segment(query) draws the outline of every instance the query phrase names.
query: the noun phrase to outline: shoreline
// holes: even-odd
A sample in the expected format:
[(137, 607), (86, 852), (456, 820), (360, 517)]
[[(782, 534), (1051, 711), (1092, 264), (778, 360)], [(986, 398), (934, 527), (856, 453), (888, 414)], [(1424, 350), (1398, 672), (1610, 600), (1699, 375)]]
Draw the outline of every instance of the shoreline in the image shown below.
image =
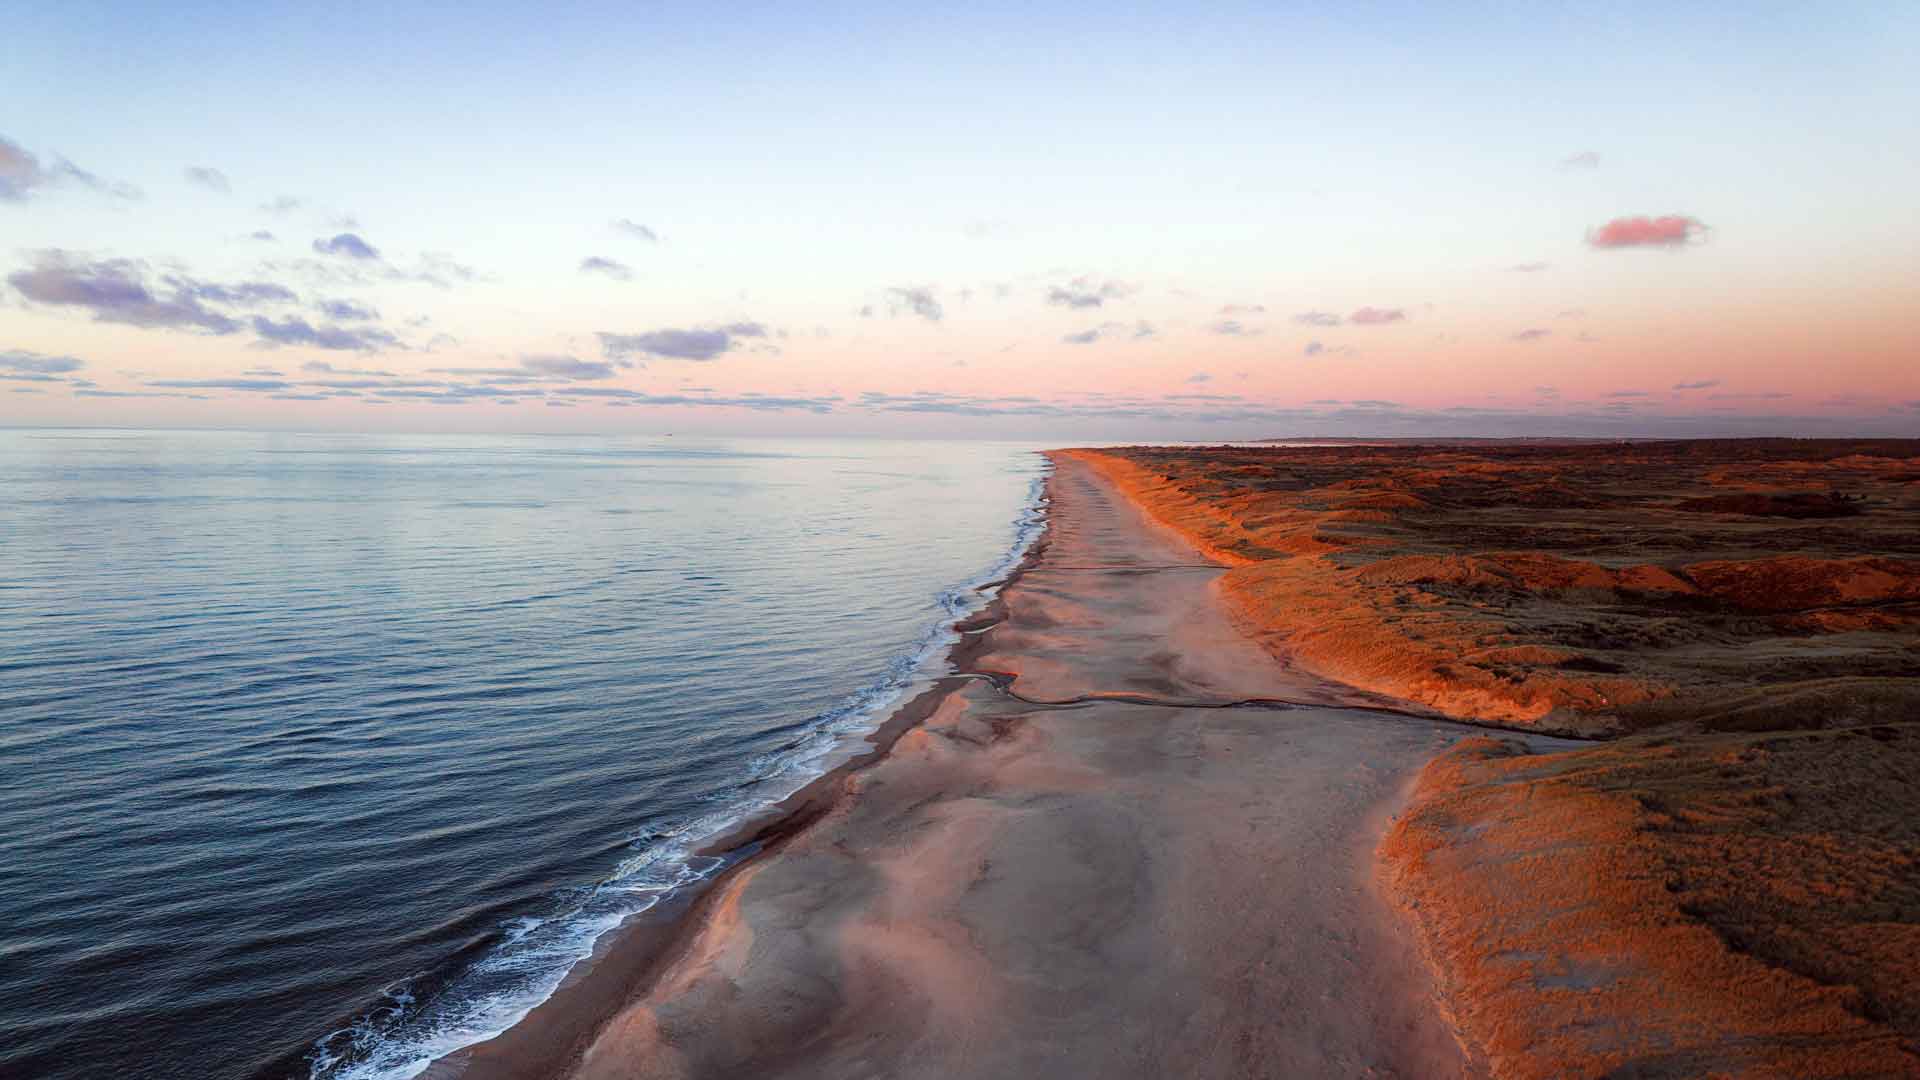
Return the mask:
[(702, 843), (692, 855), (728, 860), (723, 868), (666, 896), (655, 906), (632, 915), (596, 940), (591, 955), (576, 962), (550, 995), (497, 1035), (438, 1057), (417, 1076), (422, 1080), (447, 1080), (475, 1076), (501, 1080), (542, 1080), (565, 1075), (598, 1031), (626, 1004), (644, 991), (690, 943), (689, 929), (698, 925), (727, 884), (825, 814), (848, 795), (847, 782), (856, 773), (884, 759), (901, 737), (928, 717), (974, 676), (963, 671), (985, 648), (984, 633), (1005, 618), (1004, 595), (1045, 552), (1052, 527), (1050, 467), (1039, 497), (1040, 532), (1028, 543), (1020, 561), (1002, 576), (973, 588), (993, 594), (980, 609), (949, 624), (958, 637), (941, 660), (947, 671), (921, 692), (896, 706), (875, 729), (859, 737), (852, 753), (787, 796)]
[[(738, 927), (766, 876), (785, 874), (796, 861), (816, 860), (823, 845), (844, 849), (848, 840), (825, 840), (818, 832), (852, 830), (851, 820), (866, 817), (889, 844), (906, 828), (872, 790), (925, 781), (944, 791), (920, 759), (954, 745), (965, 753), (1001, 753), (1039, 722), (1068, 725), (1033, 748), (1057, 770), (1111, 752), (1105, 732), (1073, 728), (1103, 713), (1150, 741), (1169, 720), (1208, 738), (1256, 739), (1248, 749), (1270, 743), (1261, 730), (1333, 745), (1342, 762), (1392, 746), (1390, 769), (1361, 765), (1370, 780), (1355, 789), (1338, 767), (1324, 770), (1359, 813), (1359, 829), (1344, 821), (1329, 853), (1349, 870), (1331, 883), (1302, 882), (1310, 897), (1277, 914), (1260, 901), (1262, 912), (1281, 921), (1327, 917), (1327, 906), (1347, 943), (1312, 963), (1340, 967), (1339, 973), (1382, 1019), (1377, 1033), (1345, 1015), (1330, 1019), (1311, 1008), (1313, 1023), (1340, 1029), (1340, 1054), (1400, 1055), (1432, 1065), (1458, 1055), (1459, 1042), (1432, 1022), (1425, 969), (1416, 962), (1405, 927), (1392, 920), (1371, 853), (1379, 834), (1402, 807), (1417, 769), (1437, 751), (1482, 727), (1432, 715), (1290, 670), (1225, 624), (1218, 597), (1208, 584), (1184, 585), (1181, 600), (1191, 607), (1171, 629), (1175, 640), (1196, 635), (1164, 676), (1123, 671), (1141, 659), (1130, 653), (1120, 659), (1120, 684), (1079, 686), (1061, 670), (1064, 662), (1031, 636), (1063, 621), (1031, 609), (1126, 587), (1128, 603), (1157, 599), (1129, 580), (1170, 568), (1129, 554), (1116, 565), (1086, 558), (1050, 571), (1044, 564), (1057, 543), (1084, 546), (1085, 521), (1061, 510), (1062, 458), (1049, 454), (1055, 468), (1046, 481), (1044, 530), (980, 611), (953, 624), (961, 638), (947, 651), (947, 674), (900, 707), (863, 740), (867, 745), (786, 799), (704, 845), (698, 853), (732, 860), (722, 871), (603, 936), (592, 958), (576, 966), (554, 994), (502, 1034), (438, 1058), (423, 1075), (438, 1080), (508, 1077), (520, 1080), (604, 1075), (612, 1054), (639, 1070), (621, 1047), (632, 1043), (636, 1015), (657, 1016), (651, 1002), (687, 997), (690, 978), (711, 968), (716, 949), (732, 949), (753, 938)], [(1195, 840), (1179, 835), (1120, 858), (1130, 875), (1164, 861), (1167, 850), (1183, 853), (1219, 824), (1220, 814), (1194, 815)], [(1135, 545), (1186, 547), (1186, 541), (1121, 495), (1122, 504), (1099, 512), (1139, 515), (1128, 536)], [(861, 968), (817, 959), (773, 974), (812, 981), (838, 967), (844, 980)], [(1239, 1018), (1234, 1023), (1266, 1043), (1285, 1035), (1272, 1022)], [(1047, 743), (1067, 732), (1086, 744), (1075, 758), (1058, 760)], [(1264, 858), (1250, 853), (1234, 863), (1236, 877), (1265, 878)], [(797, 1075), (814, 1075), (769, 1042), (766, 1059)], [(950, 873), (924, 869), (929, 858), (942, 865), (956, 858), (943, 850), (916, 857), (914, 875)], [(1082, 506), (1101, 483), (1074, 466)], [(1213, 917), (1187, 913), (1203, 937), (1224, 933)], [(1360, 942), (1382, 962), (1354, 966), (1349, 952)], [(993, 935), (1019, 922), (998, 917), (972, 932)], [(811, 930), (846, 913), (835, 907), (800, 924)], [(1029, 625), (1010, 626), (1010, 600), (1017, 596)], [(1158, 641), (1169, 628), (1150, 624), (1136, 648)], [(855, 863), (864, 875), (891, 862), (864, 855)], [(1177, 786), (1160, 783), (1146, 789), (1158, 796), (1183, 798)], [(1309, 1042), (1267, 1046), (1267, 1053), (1296, 1054)], [(1236, 775), (1233, 790), (1261, 791), (1267, 786)], [(1022, 848), (1019, 857), (1042, 859), (1033, 872), (1058, 856)], [(1433, 1075), (1467, 1075), (1457, 1063), (1442, 1063)], [(955, 991), (943, 981), (921, 992), (942, 998)], [(1230, 636), (1232, 657), (1214, 656), (1222, 634)], [(1301, 993), (1287, 974), (1275, 992)], [(906, 1022), (872, 1038), (904, 1037)], [(1088, 999), (1089, 1008), (1107, 1008), (1104, 991)], [(658, 1075), (705, 1074), (712, 1069), (677, 1072), (662, 1065)], [(922, 955), (914, 967), (945, 970)], [(872, 838), (864, 823), (852, 833), (864, 842)], [(674, 1057), (648, 1034), (663, 1060)], [(1067, 586), (1052, 585), (1050, 579), (1070, 575)], [(1152, 991), (1135, 986), (1122, 999)], [(1150, 665), (1170, 662), (1155, 650)], [(1289, 761), (1261, 766), (1295, 770)], [(1015, 680), (1034, 693), (1012, 691)]]

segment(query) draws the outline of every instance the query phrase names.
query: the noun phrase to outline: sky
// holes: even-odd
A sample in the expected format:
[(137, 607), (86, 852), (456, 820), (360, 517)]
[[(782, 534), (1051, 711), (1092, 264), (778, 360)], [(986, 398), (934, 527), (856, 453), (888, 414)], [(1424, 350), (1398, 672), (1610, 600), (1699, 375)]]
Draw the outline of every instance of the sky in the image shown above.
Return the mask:
[(10, 10), (0, 48), (0, 426), (200, 427), (311, 430), (881, 435), (1042, 439), (1235, 439), (1297, 435), (1920, 435), (1920, 5), (1662, 5), (1212, 4), (1204, 13), (1126, 4), (504, 4), (68, 3)]

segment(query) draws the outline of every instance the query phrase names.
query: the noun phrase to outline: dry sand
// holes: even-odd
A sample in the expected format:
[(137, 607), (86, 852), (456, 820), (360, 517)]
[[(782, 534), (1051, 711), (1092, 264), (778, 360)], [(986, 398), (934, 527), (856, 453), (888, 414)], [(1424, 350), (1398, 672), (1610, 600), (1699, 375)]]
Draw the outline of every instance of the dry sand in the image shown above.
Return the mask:
[(621, 1078), (702, 1076), (861, 1077), (1476, 1076), (1433, 1006), (1426, 971), (1375, 884), (1372, 849), (1422, 764), (1471, 732), (1450, 723), (1357, 707), (1374, 701), (1291, 670), (1233, 627), (1218, 599), (1219, 568), (1176, 534), (1150, 522), (1086, 464), (1064, 458), (1051, 484), (1053, 524), (1046, 547), (995, 605), (1004, 618), (957, 652), (963, 670), (983, 673), (920, 699), (918, 725), (894, 724), (890, 752), (815, 784), (784, 822), (759, 833), (766, 850), (736, 866), (686, 912), (635, 928), (560, 996), (505, 1037), (436, 1065), (435, 1076)]

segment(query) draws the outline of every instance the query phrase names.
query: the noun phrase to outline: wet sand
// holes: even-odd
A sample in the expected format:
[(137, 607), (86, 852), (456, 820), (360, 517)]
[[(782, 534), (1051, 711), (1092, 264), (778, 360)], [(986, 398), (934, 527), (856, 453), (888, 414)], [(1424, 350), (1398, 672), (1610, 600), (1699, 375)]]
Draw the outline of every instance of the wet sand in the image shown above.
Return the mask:
[(884, 737), (898, 741), (803, 793), (787, 817), (755, 834), (761, 847), (685, 908), (615, 937), (606, 956), (512, 1033), (436, 1065), (434, 1076), (620, 1078), (718, 1076), (1475, 1076), (1435, 1009), (1427, 973), (1376, 886), (1372, 850), (1421, 765), (1471, 731), (1452, 724), (1358, 707), (1378, 702), (1292, 670), (1233, 628), (1217, 594), (1218, 567), (1173, 533), (1150, 522), (1084, 463), (1059, 459), (1047, 545), (995, 604), (1001, 619), (956, 653), (963, 678), (922, 696)]

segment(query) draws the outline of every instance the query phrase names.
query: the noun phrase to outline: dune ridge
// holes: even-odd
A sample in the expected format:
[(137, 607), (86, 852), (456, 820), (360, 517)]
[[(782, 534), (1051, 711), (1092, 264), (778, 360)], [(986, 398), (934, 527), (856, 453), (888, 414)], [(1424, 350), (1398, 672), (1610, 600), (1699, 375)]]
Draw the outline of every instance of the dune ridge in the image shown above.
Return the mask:
[(1540, 753), (1507, 736), (1466, 739), (1428, 762), (1376, 852), (1386, 892), (1416, 929), (1449, 1019), (1467, 1050), (1497, 1076), (1919, 1077), (1920, 1070), (1920, 594), (1920, 443), (1759, 441), (1610, 447), (1516, 446), (1117, 449), (1074, 452), (1160, 519), (1235, 568), (1220, 583), (1242, 627), (1291, 664), (1373, 691), (1526, 729), (1560, 729), (1618, 738), (1599, 746)]
[[(1430, 707), (1446, 715), (1586, 734), (1618, 734), (1680, 721), (1718, 728), (1805, 725), (1807, 698), (1818, 697), (1824, 722), (1842, 724), (1894, 719), (1920, 703), (1920, 440), (1850, 443), (1752, 440), (1588, 446), (1160, 448), (1072, 451), (1162, 521), (1233, 569), (1221, 583), (1244, 629), (1291, 663), (1335, 681)], [(1769, 709), (1751, 694), (1759, 685), (1802, 697), (1792, 708)]]

